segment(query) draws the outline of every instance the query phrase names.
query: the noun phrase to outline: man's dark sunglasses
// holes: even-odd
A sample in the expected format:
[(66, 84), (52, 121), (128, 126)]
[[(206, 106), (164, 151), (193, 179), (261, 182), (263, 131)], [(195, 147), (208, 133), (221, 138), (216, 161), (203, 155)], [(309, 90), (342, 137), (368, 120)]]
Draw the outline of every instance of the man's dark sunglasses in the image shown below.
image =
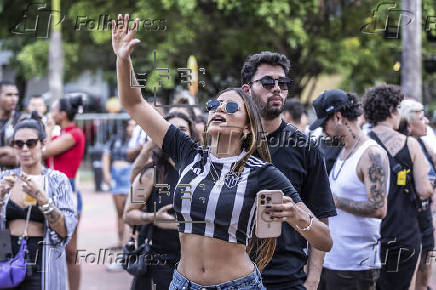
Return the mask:
[(13, 146), (15, 146), (19, 148), (20, 149), (22, 149), (26, 144), (29, 149), (30, 149), (34, 148), (37, 144), (39, 139), (29, 139), (24, 141), (22, 140), (13, 140), (12, 142)]
[[(206, 104), (206, 109), (208, 112), (212, 112), (216, 111), (223, 101), (222, 100), (218, 100), (214, 99), (213, 100), (209, 100)], [(232, 101), (228, 101), (225, 106), (224, 108), (226, 113), (228, 114), (232, 114), (238, 111), (239, 110), (239, 106), (236, 102)]]
[(260, 79), (256, 80), (255, 80), (249, 83), (250, 85), (255, 82), (257, 82), (259, 81), (265, 89), (270, 90), (274, 88), (275, 86), (275, 82), (276, 80), (278, 81), (278, 85), (281, 90), (289, 90), (292, 81), (290, 78), (286, 77), (279, 77), (278, 79), (275, 79), (269, 76), (265, 76)]

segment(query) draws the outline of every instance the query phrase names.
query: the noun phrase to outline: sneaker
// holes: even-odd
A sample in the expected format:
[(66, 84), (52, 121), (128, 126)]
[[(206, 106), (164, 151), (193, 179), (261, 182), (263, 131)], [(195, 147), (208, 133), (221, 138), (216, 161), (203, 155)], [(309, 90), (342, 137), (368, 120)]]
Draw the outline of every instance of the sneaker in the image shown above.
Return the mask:
[(106, 269), (106, 271), (112, 272), (116, 272), (123, 271), (123, 268), (121, 264), (117, 263), (113, 263), (105, 265)]

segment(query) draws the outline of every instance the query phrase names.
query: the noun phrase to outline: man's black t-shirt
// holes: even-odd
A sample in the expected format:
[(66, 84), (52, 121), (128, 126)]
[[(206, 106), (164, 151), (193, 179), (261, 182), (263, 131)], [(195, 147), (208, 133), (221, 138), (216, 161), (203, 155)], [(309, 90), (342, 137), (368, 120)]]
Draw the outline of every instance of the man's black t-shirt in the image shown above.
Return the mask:
[[(267, 136), (273, 165), (281, 171), (291, 182), (299, 194), (302, 200), (318, 219), (331, 217), (336, 215), (336, 210), (330, 189), (329, 182), (324, 163), (323, 157), (316, 144), (312, 141), (304, 134), (291, 125), (286, 124), (283, 120), (278, 129)], [(303, 285), (306, 279), (306, 275), (303, 268), (307, 261), (307, 256), (305, 252), (308, 242), (287, 223), (283, 223), (281, 236), (277, 240), (277, 246), (272, 260), (262, 272), (263, 281), (266, 287), (288, 289), (299, 285)], [(281, 288), (286, 285), (287, 288)]]

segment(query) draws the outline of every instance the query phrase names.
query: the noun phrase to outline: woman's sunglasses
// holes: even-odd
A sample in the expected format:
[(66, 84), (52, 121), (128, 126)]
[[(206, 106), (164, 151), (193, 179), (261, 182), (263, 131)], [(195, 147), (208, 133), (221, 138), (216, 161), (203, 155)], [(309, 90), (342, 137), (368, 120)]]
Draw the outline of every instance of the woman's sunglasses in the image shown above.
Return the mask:
[(275, 82), (278, 81), (278, 85), (281, 90), (289, 90), (292, 81), (290, 78), (284, 77), (280, 77), (277, 79), (275, 79), (269, 76), (265, 76), (260, 79), (256, 80), (255, 80), (249, 83), (250, 85), (255, 82), (260, 82), (264, 89), (270, 90), (274, 88), (275, 86)]
[[(215, 100), (209, 100), (206, 104), (206, 109), (208, 112), (212, 112), (216, 111), (223, 101), (221, 100), (217, 100), (213, 99)], [(228, 101), (225, 106), (224, 109), (227, 114), (232, 114), (238, 111), (239, 110), (239, 106), (236, 102), (232, 101)]]
[(24, 146), (25, 145), (30, 149), (34, 148), (37, 144), (39, 139), (29, 139), (24, 141), (22, 140), (13, 140), (12, 142), (13, 146), (18, 147), (20, 149), (22, 149)]

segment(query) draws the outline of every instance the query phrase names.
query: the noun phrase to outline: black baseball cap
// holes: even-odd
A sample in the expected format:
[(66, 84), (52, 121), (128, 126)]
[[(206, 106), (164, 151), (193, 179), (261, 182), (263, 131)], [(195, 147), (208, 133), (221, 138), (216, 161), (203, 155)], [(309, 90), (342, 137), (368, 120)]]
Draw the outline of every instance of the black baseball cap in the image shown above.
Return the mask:
[(323, 125), (324, 122), (334, 113), (338, 111), (346, 105), (348, 104), (348, 96), (343, 90), (339, 89), (333, 89), (331, 90), (326, 90), (313, 101), (313, 105), (317, 118), (310, 126), (310, 130), (313, 130)]

